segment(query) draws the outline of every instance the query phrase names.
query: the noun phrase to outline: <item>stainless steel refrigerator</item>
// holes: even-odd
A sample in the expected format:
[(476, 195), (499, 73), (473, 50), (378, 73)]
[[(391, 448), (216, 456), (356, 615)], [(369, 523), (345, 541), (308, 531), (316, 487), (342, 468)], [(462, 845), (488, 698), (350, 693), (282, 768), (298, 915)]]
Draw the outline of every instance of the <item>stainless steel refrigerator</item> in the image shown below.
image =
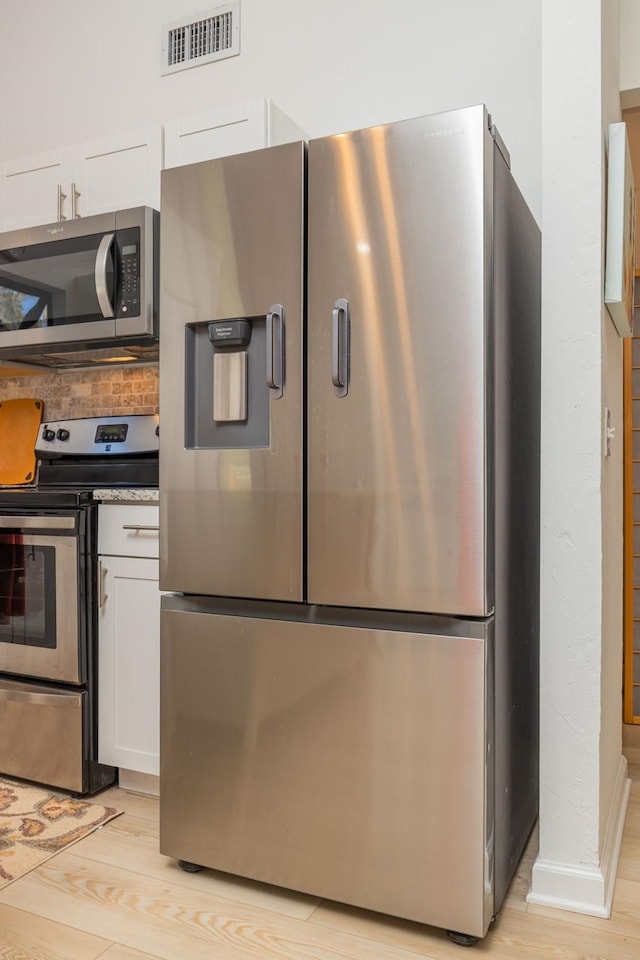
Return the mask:
[(540, 233), (511, 175), (508, 154), (483, 105), (171, 169), (162, 173), (161, 298), (161, 588), (174, 593), (161, 601), (161, 852), (181, 860), (480, 937), (499, 908), (536, 816), (538, 788)]

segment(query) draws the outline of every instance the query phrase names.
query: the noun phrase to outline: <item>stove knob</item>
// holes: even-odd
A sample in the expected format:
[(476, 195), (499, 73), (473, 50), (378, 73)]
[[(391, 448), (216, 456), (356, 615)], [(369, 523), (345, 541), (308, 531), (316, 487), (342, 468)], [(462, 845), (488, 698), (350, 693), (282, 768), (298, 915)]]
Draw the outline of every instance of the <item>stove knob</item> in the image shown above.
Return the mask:
[(56, 436), (58, 440), (64, 441), (68, 440), (70, 434), (69, 430), (62, 428), (58, 429)]
[(55, 439), (55, 432), (48, 428), (43, 431), (43, 440), (48, 442)]

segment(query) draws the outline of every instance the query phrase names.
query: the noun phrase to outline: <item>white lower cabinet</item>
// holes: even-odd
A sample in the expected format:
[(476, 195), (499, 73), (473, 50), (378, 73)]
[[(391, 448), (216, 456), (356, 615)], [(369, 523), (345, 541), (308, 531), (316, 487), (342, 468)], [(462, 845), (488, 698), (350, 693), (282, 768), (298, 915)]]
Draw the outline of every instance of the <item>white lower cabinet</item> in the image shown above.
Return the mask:
[(121, 784), (132, 785), (132, 774), (144, 775), (141, 783), (159, 775), (159, 671), (160, 599), (157, 551), (158, 507), (153, 505), (101, 504), (99, 518), (99, 724), (99, 758), (101, 762), (119, 767)]

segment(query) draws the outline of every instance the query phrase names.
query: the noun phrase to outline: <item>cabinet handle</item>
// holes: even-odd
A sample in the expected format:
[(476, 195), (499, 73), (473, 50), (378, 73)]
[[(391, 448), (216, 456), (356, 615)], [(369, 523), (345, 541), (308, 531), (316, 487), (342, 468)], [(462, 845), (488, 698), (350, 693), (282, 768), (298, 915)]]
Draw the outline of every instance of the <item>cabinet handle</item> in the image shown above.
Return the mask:
[(129, 524), (123, 524), (122, 527), (123, 530), (146, 531), (159, 531), (159, 525), (151, 525)]
[(63, 202), (68, 196), (63, 192), (61, 184), (58, 184), (57, 216), (58, 222), (66, 220), (67, 218), (63, 213)]
[(103, 607), (107, 598), (104, 587), (105, 587), (105, 579), (108, 571), (106, 567), (103, 565), (102, 560), (98, 559), (98, 600), (97, 605), (99, 609)]
[(71, 187), (71, 218), (74, 219), (81, 218), (81, 215), (78, 211), (77, 199), (81, 196), (81, 192), (77, 190), (75, 182), (72, 182)]

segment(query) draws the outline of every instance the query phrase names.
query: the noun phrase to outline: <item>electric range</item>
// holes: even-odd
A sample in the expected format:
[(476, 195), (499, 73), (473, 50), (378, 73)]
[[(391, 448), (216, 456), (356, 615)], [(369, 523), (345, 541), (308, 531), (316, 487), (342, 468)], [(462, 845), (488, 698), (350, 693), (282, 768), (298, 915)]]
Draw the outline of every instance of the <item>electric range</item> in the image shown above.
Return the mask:
[(36, 487), (0, 489), (0, 756), (0, 774), (36, 781), (79, 794), (93, 793), (115, 781), (115, 768), (98, 763), (98, 683), (97, 584), (98, 505), (92, 492), (101, 487), (157, 487), (159, 434), (157, 416), (87, 418), (43, 423), (35, 446), (38, 465)]

